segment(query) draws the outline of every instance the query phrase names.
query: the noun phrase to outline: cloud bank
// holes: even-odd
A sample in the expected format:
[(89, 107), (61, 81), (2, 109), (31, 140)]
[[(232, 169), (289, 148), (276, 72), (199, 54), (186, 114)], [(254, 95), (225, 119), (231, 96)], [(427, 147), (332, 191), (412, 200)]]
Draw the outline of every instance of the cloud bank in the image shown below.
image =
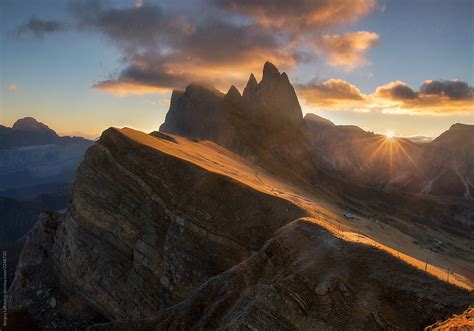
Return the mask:
[[(98, 33), (117, 46), (122, 51), (123, 65), (119, 73), (94, 84), (95, 88), (119, 95), (165, 92), (175, 88), (182, 88), (191, 81), (207, 81), (221, 88), (226, 88), (229, 82), (243, 85), (250, 72), (259, 72), (262, 62), (271, 61), (283, 70), (288, 70), (302, 62), (315, 61), (323, 53), (327, 55), (327, 60), (331, 65), (347, 69), (365, 65), (369, 63), (365, 55), (366, 50), (375, 45), (379, 35), (364, 31), (339, 35), (331, 34), (342, 27), (356, 22), (376, 9), (376, 0), (314, 0), (274, 1), (252, 0), (198, 0), (184, 5), (179, 2), (160, 3), (139, 1), (129, 4), (96, 0), (72, 1), (69, 7), (73, 22), (68, 23), (67, 27), (76, 27), (79, 31)], [(61, 22), (43, 20), (33, 17), (28, 22), (18, 28), (18, 35), (29, 33), (39, 36), (64, 30), (66, 25)]]
[(426, 80), (416, 92), (406, 82), (396, 81), (380, 86), (371, 94), (365, 94), (352, 84), (342, 80), (331, 79), (320, 83), (309, 82), (311, 83), (296, 86), (298, 93), (309, 107), (342, 111), (379, 111), (385, 113), (421, 115), (449, 115), (455, 113), (474, 113), (474, 88), (465, 83), (458, 80)]

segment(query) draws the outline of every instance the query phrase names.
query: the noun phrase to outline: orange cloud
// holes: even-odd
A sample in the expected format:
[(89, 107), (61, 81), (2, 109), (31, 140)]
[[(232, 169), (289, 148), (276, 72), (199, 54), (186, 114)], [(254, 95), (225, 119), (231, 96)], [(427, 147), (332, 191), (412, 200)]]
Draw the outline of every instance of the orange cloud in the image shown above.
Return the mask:
[(443, 96), (438, 95), (434, 96), (429, 96), (420, 94), (417, 98), (406, 100), (401, 100), (395, 103), (389, 103), (383, 110), (384, 113), (404, 114), (421, 115), (447, 115), (455, 113), (470, 113), (474, 115), (474, 104), (473, 100), (458, 100)]
[(166, 57), (153, 52), (134, 55), (132, 62), (122, 71), (117, 79), (107, 80), (97, 83), (92, 87), (121, 96), (132, 94), (152, 94), (169, 92), (174, 89), (182, 89), (191, 82), (203, 82), (208, 83), (221, 90), (227, 90), (231, 84), (243, 88), (251, 72), (260, 72), (262, 63), (269, 60), (279, 65), (284, 69), (288, 69), (294, 66), (296, 62), (292, 54), (281, 51), (271, 53), (263, 49), (249, 49), (241, 54), (240, 58), (229, 58), (216, 63), (199, 57), (192, 57), (182, 58), (180, 54), (174, 56)]
[[(373, 45), (378, 35), (368, 32), (357, 32), (341, 35), (321, 36), (329, 31), (354, 22), (376, 10), (377, 0), (271, 0), (206, 0), (203, 4), (208, 11), (199, 15), (172, 4), (164, 6), (155, 2), (133, 0), (131, 6), (122, 6), (114, 3), (94, 0), (84, 2), (74, 2), (70, 7), (71, 13), (77, 21), (77, 26), (98, 32), (117, 45), (122, 51), (124, 67), (114, 78), (97, 83), (94, 87), (119, 95), (153, 93), (163, 90), (182, 89), (192, 81), (207, 81), (219, 88), (227, 89), (230, 84), (243, 85), (247, 79), (249, 72), (259, 72), (263, 62), (270, 61), (285, 71), (294, 67), (297, 62), (314, 62), (320, 52), (328, 51), (331, 64), (351, 68), (368, 62), (363, 52)], [(198, 8), (198, 4), (189, 8)]]
[(105, 80), (97, 83), (93, 85), (94, 88), (105, 91), (117, 96), (137, 95), (154, 94), (160, 94), (169, 92), (169, 89), (153, 86), (142, 84), (144, 83), (130, 81), (110, 80)]
[(374, 94), (379, 97), (391, 100), (409, 100), (417, 98), (417, 93), (411, 89), (409, 85), (404, 82), (400, 81), (394, 81), (379, 87), (378, 86)]
[(301, 85), (297, 86), (298, 93), (305, 101), (308, 105), (330, 108), (334, 107), (338, 108), (344, 105), (344, 107), (359, 107), (362, 105), (366, 104), (368, 96), (363, 93), (355, 86), (343, 80), (337, 79), (331, 79), (320, 83), (312, 83), (305, 85)]
[(364, 31), (359, 31), (338, 35), (325, 35), (320, 45), (327, 55), (329, 64), (333, 66), (338, 66), (348, 70), (351, 70), (355, 68), (369, 64), (370, 62), (365, 54), (366, 50), (377, 45), (378, 44), (379, 36), (377, 33)]
[(371, 94), (365, 94), (352, 84), (338, 79), (331, 79), (319, 84), (312, 83), (304, 85), (298, 85), (297, 90), (299, 95), (308, 106), (318, 108), (342, 111), (361, 111), (368, 112), (373, 111), (386, 113), (420, 115), (449, 115), (455, 113), (474, 114), (473, 88), (468, 86), (467, 83), (455, 80), (447, 81), (426, 81), (420, 88), (419, 92), (415, 91), (407, 84), (401, 81), (396, 81), (380, 86)]
[(380, 103), (385, 104), (383, 111), (387, 113), (410, 114), (426, 114), (439, 115), (457, 113), (474, 113), (473, 88), (469, 87), (467, 83), (456, 80), (437, 81), (427, 80), (420, 88), (419, 92), (414, 91), (408, 84), (400, 81), (395, 81), (384, 85), (376, 89), (374, 96)]

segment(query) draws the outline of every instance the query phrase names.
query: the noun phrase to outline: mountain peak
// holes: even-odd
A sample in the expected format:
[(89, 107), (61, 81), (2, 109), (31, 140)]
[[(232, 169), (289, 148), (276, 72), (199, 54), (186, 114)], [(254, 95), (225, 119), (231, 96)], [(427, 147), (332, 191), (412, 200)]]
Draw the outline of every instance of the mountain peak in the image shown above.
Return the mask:
[(263, 75), (262, 80), (264, 80), (267, 78), (279, 77), (280, 75), (280, 73), (277, 67), (273, 64), (267, 61), (268, 62), (265, 62), (263, 70)]
[(221, 96), (224, 94), (215, 88), (215, 87), (208, 83), (204, 82), (191, 82), (186, 88), (185, 93), (193, 93), (195, 92), (200, 94), (203, 93), (211, 93), (217, 96)]
[(246, 94), (246, 91), (250, 91), (255, 90), (258, 85), (257, 81), (253, 73), (251, 73), (249, 79), (245, 88), (243, 94)]
[(12, 127), (13, 130), (23, 131), (34, 132), (38, 132), (54, 134), (56, 135), (56, 133), (46, 125), (42, 123), (31, 117), (26, 117), (16, 121)]
[(227, 95), (233, 97), (233, 98), (236, 97), (240, 97), (241, 95), (237, 88), (233, 85), (229, 88), (229, 92), (228, 90)]
[(459, 123), (452, 124), (448, 131), (474, 131), (474, 125), (471, 125)]
[(313, 126), (324, 127), (332, 127), (336, 125), (331, 121), (327, 119), (317, 115), (313, 113), (307, 113), (304, 118), (305, 122), (306, 122)]
[(238, 105), (240, 103), (241, 99), (241, 95), (237, 88), (233, 85), (229, 88), (229, 89), (227, 93), (224, 98), (227, 102), (229, 102), (234, 105)]

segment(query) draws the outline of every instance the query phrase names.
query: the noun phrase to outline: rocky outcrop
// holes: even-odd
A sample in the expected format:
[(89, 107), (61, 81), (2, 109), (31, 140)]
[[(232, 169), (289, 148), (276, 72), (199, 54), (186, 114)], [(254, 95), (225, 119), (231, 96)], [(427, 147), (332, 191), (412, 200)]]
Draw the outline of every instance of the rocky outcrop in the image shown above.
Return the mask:
[(201, 84), (190, 84), (185, 91), (173, 91), (170, 103), (170, 108), (166, 115), (165, 121), (159, 129), (163, 132), (173, 133), (181, 136), (204, 140), (206, 139), (216, 141), (218, 138), (218, 133), (222, 124), (220, 105), (224, 95), (213, 87)]
[[(304, 217), (308, 212), (290, 199), (283, 199), (257, 183), (264, 170), (210, 142), (196, 142), (162, 133), (149, 135), (129, 129), (108, 129), (97, 144), (90, 148), (78, 172), (69, 209), (64, 215), (46, 214), (30, 237), (21, 259), (14, 282), (9, 291), (10, 308), (28, 312), (34, 320), (49, 328), (69, 323), (80, 327), (100, 323), (94, 328), (111, 329), (192, 329), (237, 328), (309, 329), (346, 328), (370, 330), (397, 327), (404, 329), (418, 328), (462, 310), (472, 301), (469, 292), (434, 279), (373, 248), (344, 241)], [(100, 324), (107, 319), (113, 324)]]
[(286, 73), (280, 73), (274, 65), (268, 62), (264, 64), (262, 79), (259, 83), (252, 73), (242, 94), (232, 85), (226, 95), (222, 95), (212, 88), (192, 85), (188, 86), (184, 92), (174, 91), (169, 110), (164, 123), (160, 126), (160, 131), (175, 134), (194, 139), (208, 139), (273, 171), (285, 176), (292, 172), (294, 177), (300, 177), (303, 172), (306, 179), (316, 180), (318, 175), (314, 162), (309, 143), (306, 136), (306, 129), (298, 99)]
[(16, 271), (15, 281), (9, 290), (8, 303), (8, 329), (20, 330), (27, 320), (28, 324), (27, 329), (46, 329), (50, 328), (71, 329), (84, 329), (90, 324), (107, 321), (95, 308), (95, 304), (88, 299), (79, 289), (69, 283), (62, 275), (60, 266), (54, 254), (57, 242), (63, 239), (58, 231), (64, 220), (65, 215), (48, 212), (42, 214), (35, 226), (29, 234)]

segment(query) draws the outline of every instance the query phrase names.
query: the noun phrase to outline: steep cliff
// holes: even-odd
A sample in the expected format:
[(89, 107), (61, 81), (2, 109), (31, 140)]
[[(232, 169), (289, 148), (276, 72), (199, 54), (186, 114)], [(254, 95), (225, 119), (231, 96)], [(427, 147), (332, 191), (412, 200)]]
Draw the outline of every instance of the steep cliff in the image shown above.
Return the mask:
[[(90, 148), (78, 172), (69, 211), (64, 215), (57, 217), (54, 234), (49, 237), (45, 255), (60, 282), (66, 286), (55, 297), (59, 308), (46, 306), (51, 312), (45, 314), (54, 321), (55, 309), (65, 309), (63, 303), (79, 293), (93, 301), (100, 313), (111, 319), (135, 319), (149, 316), (190, 296), (194, 290), (208, 279), (224, 271), (247, 258), (262, 245), (280, 226), (304, 214), (303, 210), (286, 201), (251, 188), (240, 181), (250, 174), (253, 178), (255, 170), (236, 156), (215, 145), (193, 143), (181, 138), (161, 139), (128, 129), (123, 130), (109, 129), (102, 136), (98, 144)], [(38, 279), (31, 275), (37, 264), (32, 265), (23, 258), (10, 291), (12, 307), (30, 310), (27, 297), (35, 297), (36, 290), (40, 292), (42, 272)], [(33, 235), (34, 239), (25, 249), (24, 256), (37, 254), (37, 235)], [(39, 318), (35, 309), (32, 316)]]

